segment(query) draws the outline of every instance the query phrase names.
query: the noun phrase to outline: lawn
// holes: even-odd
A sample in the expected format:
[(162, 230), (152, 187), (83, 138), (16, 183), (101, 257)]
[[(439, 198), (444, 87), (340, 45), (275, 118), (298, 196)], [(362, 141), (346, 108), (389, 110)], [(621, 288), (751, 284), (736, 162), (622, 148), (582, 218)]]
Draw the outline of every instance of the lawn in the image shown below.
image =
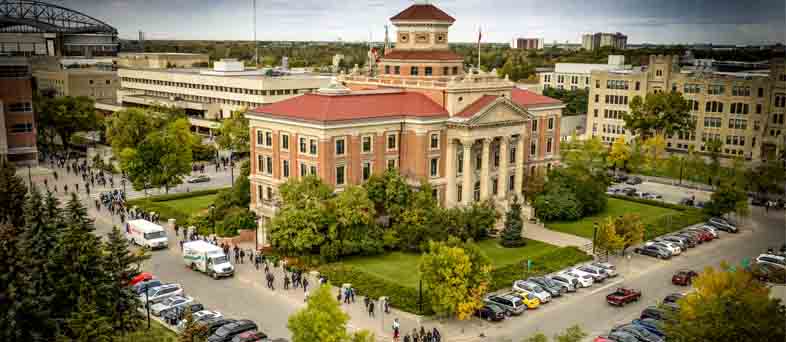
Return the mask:
[[(343, 263), (392, 282), (411, 287), (417, 287), (419, 279), (417, 269), (421, 255), (412, 253), (393, 252), (382, 255), (365, 257), (356, 257), (345, 259)], [(477, 244), (491, 260), (495, 268), (519, 262), (524, 259), (531, 258), (555, 251), (560, 248), (539, 241), (527, 240), (527, 246), (516, 248), (502, 248), (496, 240), (485, 240)]]
[(151, 328), (149, 331), (145, 320), (138, 330), (125, 336), (119, 336), (117, 339), (118, 342), (176, 342), (178, 338), (177, 334), (162, 325), (155, 320), (151, 320)]
[(562, 232), (580, 236), (590, 239), (593, 239), (593, 223), (598, 222), (609, 216), (619, 216), (630, 213), (639, 215), (645, 225), (652, 225), (661, 218), (671, 215), (675, 215), (681, 212), (677, 210), (644, 204), (613, 198), (609, 198), (606, 210), (598, 214), (586, 217), (576, 221), (565, 221), (549, 222), (545, 224), (547, 228)]
[(155, 212), (160, 214), (162, 220), (173, 218), (182, 223), (186, 221), (192, 214), (204, 211), (214, 202), (218, 195), (218, 190), (205, 190), (190, 193), (174, 194), (157, 196), (135, 199), (128, 202), (129, 206), (137, 206), (147, 212)]
[(175, 210), (186, 213), (193, 213), (202, 211), (207, 209), (214, 201), (218, 195), (215, 194), (186, 198), (168, 201), (158, 202), (159, 205), (167, 206)]

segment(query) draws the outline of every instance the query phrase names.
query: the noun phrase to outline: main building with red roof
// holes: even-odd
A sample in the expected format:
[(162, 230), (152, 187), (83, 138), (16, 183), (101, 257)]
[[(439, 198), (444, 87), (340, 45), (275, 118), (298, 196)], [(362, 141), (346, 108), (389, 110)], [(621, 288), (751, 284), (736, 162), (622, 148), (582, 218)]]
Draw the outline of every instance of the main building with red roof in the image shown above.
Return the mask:
[(474, 202), (491, 198), (504, 208), (513, 197), (521, 194), (531, 175), (559, 162), (560, 119), (564, 106), (560, 101), (518, 88), (505, 77), (499, 77), (495, 71), (485, 72), (464, 65), (463, 57), (452, 52), (448, 45), (448, 32), (455, 19), (435, 5), (419, 2), (390, 18), (397, 29), (395, 48), (386, 50), (379, 60), (373, 75), (354, 73), (339, 75), (329, 86), (314, 92), (253, 109), (248, 112), (252, 139), (251, 208), (260, 216), (260, 240), (266, 242), (265, 224), (275, 215), (279, 204), (278, 187), (291, 178), (316, 175), (339, 191), (346, 186), (362, 184), (373, 175), (395, 168), (416, 187), (424, 179), (433, 185), (434, 196), (445, 206), (469, 205)]

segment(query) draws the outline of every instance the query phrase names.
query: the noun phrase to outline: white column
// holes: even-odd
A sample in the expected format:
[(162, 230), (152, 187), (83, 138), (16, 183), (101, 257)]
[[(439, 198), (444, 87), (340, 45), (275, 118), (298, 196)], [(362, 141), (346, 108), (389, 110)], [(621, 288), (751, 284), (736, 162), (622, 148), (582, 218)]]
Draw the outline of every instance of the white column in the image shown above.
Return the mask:
[(445, 165), (445, 175), (447, 179), (447, 183), (445, 191), (445, 207), (454, 207), (456, 200), (456, 192), (457, 188), (456, 179), (456, 150), (455, 141), (452, 139), (448, 139), (447, 143)]
[(489, 196), (489, 185), (490, 181), (489, 170), (489, 164), (490, 148), (491, 138), (484, 138), (482, 141), (481, 171), (480, 176), (480, 199), (483, 200), (487, 199)]
[(473, 172), (471, 162), (472, 159), (471, 152), (474, 141), (472, 138), (467, 140), (462, 140), (463, 154), (463, 172), (462, 195), (462, 203), (466, 204), (470, 204), (473, 198), (472, 194), (474, 189), (474, 185), (472, 180), (472, 176)]
[(508, 151), (510, 140), (508, 136), (503, 136), (500, 141), (500, 145), (499, 152), (500, 157), (498, 177), (498, 198), (503, 199), (505, 198), (508, 191), (508, 177), (509, 153)]
[(517, 196), (521, 197), (523, 184), (524, 174), (524, 151), (525, 147), (524, 140), (524, 136), (522, 133), (519, 137), (517, 142), (515, 168), (515, 184), (514, 188)]

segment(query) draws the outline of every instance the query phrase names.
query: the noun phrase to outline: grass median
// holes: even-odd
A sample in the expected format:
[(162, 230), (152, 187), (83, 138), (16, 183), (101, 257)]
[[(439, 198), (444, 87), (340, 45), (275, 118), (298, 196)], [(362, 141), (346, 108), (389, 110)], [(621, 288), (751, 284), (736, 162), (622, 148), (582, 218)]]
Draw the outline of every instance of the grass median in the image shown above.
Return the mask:
[(148, 331), (146, 321), (141, 324), (138, 330), (135, 331), (124, 336), (118, 336), (116, 341), (121, 342), (174, 342), (178, 341), (178, 337), (176, 333), (162, 325), (162, 324), (154, 320), (151, 320), (151, 327)]
[(180, 223), (185, 222), (191, 214), (207, 210), (211, 204), (215, 201), (219, 191), (224, 189), (211, 189), (191, 192), (157, 196), (135, 199), (128, 202), (130, 207), (136, 206), (147, 212), (155, 212), (160, 214), (162, 220), (173, 218)]

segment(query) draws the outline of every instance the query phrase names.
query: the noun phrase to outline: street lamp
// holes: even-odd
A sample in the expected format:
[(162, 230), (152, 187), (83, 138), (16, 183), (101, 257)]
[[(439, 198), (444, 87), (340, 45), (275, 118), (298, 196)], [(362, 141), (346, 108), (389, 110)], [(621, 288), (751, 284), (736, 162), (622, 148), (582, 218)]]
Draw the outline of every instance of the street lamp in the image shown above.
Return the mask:
[(209, 207), (209, 213), (211, 224), (211, 230), (215, 235), (215, 220), (214, 213), (216, 206), (213, 204), (212, 203)]
[(593, 224), (593, 255), (595, 255), (596, 249), (596, 240), (598, 228), (598, 224), (599, 223), (595, 222)]

